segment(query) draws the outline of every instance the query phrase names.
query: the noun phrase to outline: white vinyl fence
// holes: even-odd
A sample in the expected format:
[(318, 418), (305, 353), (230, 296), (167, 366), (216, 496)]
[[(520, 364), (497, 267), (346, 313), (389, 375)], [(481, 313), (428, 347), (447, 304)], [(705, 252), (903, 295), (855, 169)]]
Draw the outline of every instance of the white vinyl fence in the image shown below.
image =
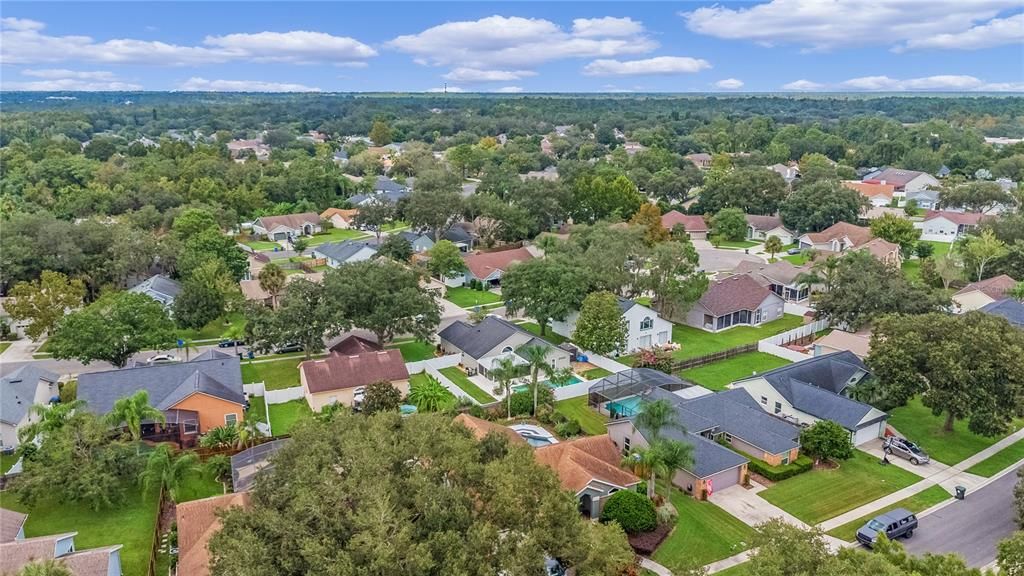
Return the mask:
[(467, 399), (474, 404), (481, 404), (466, 393), (443, 374), (438, 369), (428, 363), (425, 367), (427, 373), (435, 377), (443, 386), (459, 399)]
[(243, 390), (248, 394), (252, 396), (263, 396), (267, 405), (280, 404), (294, 400), (304, 398), (304, 389), (300, 386), (293, 387), (277, 390), (265, 390), (265, 382), (256, 382), (258, 383), (243, 384)]
[(630, 367), (615, 360), (610, 358), (592, 353), (584, 350), (583, 355), (587, 356), (589, 363), (613, 373), (617, 373), (626, 370), (630, 369)]
[(793, 362), (797, 362), (811, 358), (812, 354), (806, 354), (783, 346), (789, 343), (814, 334), (829, 327), (830, 323), (826, 320), (818, 320), (758, 341), (758, 351), (770, 354)]
[(594, 384), (594, 381), (585, 380), (580, 382), (566, 386), (553, 389), (555, 399), (558, 401), (576, 397), (582, 396), (587, 394), (590, 386)]
[(426, 370), (428, 365), (436, 369), (440, 369), (458, 365), (461, 360), (461, 354), (450, 354), (445, 356), (437, 357), (426, 360), (405, 363), (407, 370), (410, 375), (422, 372)]

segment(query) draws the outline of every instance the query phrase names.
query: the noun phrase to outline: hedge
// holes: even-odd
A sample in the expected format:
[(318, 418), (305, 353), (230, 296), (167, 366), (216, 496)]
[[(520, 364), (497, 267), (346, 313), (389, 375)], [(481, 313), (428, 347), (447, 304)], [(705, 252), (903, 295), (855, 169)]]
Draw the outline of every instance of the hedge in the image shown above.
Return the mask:
[(653, 502), (646, 496), (633, 491), (623, 490), (613, 494), (605, 504), (600, 518), (602, 522), (617, 521), (627, 534), (634, 534), (651, 531), (657, 526), (657, 516)]
[(758, 474), (773, 482), (778, 482), (795, 476), (811, 470), (813, 466), (813, 460), (803, 454), (794, 461), (786, 465), (771, 466), (764, 462), (751, 457), (748, 466), (750, 471)]

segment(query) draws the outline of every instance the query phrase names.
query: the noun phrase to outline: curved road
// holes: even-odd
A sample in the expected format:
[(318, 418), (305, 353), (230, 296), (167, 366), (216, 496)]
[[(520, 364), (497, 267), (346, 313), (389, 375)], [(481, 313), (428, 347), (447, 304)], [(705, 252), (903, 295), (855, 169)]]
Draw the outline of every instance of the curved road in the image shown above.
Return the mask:
[(931, 553), (957, 553), (963, 556), (969, 566), (978, 568), (986, 566), (995, 560), (997, 542), (1010, 536), (1017, 527), (1014, 518), (1013, 489), (1018, 477), (1015, 469), (974, 492), (968, 492), (964, 501), (956, 501), (920, 519), (918, 528), (911, 539), (901, 541), (908, 551), (916, 554)]

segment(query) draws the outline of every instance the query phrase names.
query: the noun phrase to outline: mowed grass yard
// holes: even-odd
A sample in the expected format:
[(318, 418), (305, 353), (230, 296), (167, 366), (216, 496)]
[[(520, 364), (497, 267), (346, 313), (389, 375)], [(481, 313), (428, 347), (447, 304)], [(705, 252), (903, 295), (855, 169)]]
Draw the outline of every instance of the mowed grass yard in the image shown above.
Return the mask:
[(312, 247), (331, 242), (339, 242), (347, 240), (361, 238), (370, 236), (370, 234), (354, 229), (347, 229), (335, 228), (324, 233), (307, 237), (309, 246)]
[(400, 350), (404, 361), (408, 363), (430, 359), (434, 357), (435, 347), (432, 343), (413, 340), (411, 341), (397, 342), (387, 346), (389, 348), (396, 348)]
[(817, 524), (920, 481), (921, 477), (895, 466), (882, 466), (874, 456), (855, 449), (853, 458), (841, 462), (838, 469), (816, 469), (778, 483), (758, 495), (808, 524)]
[(304, 360), (293, 358), (263, 362), (244, 362), (241, 367), (243, 383), (264, 382), (266, 390), (278, 390), (293, 387), (300, 385), (298, 365)]
[(245, 327), (246, 319), (242, 313), (234, 313), (223, 318), (219, 318), (211, 322), (199, 329), (178, 329), (176, 335), (177, 338), (184, 340), (191, 340), (195, 341), (221, 339), (225, 333), (234, 326)]
[(600, 435), (606, 433), (606, 424), (608, 420), (605, 416), (592, 409), (588, 405), (588, 396), (585, 395), (556, 402), (555, 410), (567, 417), (574, 419), (579, 422), (584, 433), (588, 435)]
[(41, 501), (30, 507), (24, 506), (13, 497), (10, 492), (5, 492), (2, 498), (2, 507), (28, 514), (24, 535), (29, 538), (76, 531), (75, 548), (81, 550), (119, 544), (123, 546), (120, 553), (123, 573), (127, 576), (143, 576), (147, 574), (149, 558), (154, 536), (159, 494), (157, 490), (143, 491), (138, 487), (129, 491), (127, 496), (117, 507), (96, 511), (86, 504), (57, 503), (52, 501)]
[[(418, 386), (426, 383), (428, 376), (424, 371), (410, 376), (410, 387)], [(445, 389), (447, 393), (447, 400), (445, 404), (441, 409), (444, 410), (454, 407), (457, 403), (457, 398), (449, 391)]]
[[(757, 327), (741, 326), (733, 328), (717, 333), (708, 332), (701, 329), (679, 324), (674, 324), (671, 339), (681, 347), (672, 354), (677, 361), (702, 356), (756, 342), (761, 339), (793, 329), (802, 325), (804, 320), (799, 316), (787, 314), (781, 318), (761, 325)], [(623, 363), (632, 365), (633, 356), (627, 356), (619, 359)]]
[(500, 295), (487, 291), (474, 290), (467, 287), (448, 287), (443, 298), (464, 309), (471, 309), (475, 307), (498, 303), (503, 301)]
[[(929, 408), (925, 407), (918, 398), (914, 398), (905, 406), (891, 410), (888, 424), (898, 430), (900, 434), (921, 446), (934, 460), (950, 465), (956, 464), (999, 441), (1003, 436), (987, 437), (969, 432), (967, 420), (956, 421), (952, 432), (944, 432), (945, 415), (934, 416)], [(1024, 420), (1016, 420), (1013, 424), (1013, 431), (1020, 429)]]
[(471, 381), (464, 372), (457, 367), (448, 367), (438, 371), (480, 404), (489, 404), (495, 402), (495, 398)]
[(787, 360), (761, 352), (749, 352), (729, 359), (682, 371), (680, 376), (704, 387), (714, 390), (724, 390), (728, 384), (745, 377), (751, 376), (753, 372), (763, 372), (789, 364)]
[[(920, 264), (921, 260), (917, 258), (909, 259), (903, 261), (901, 268), (906, 278), (910, 280), (916, 280), (920, 279)], [(938, 256), (947, 254), (953, 244), (949, 243), (930, 241), (920, 241), (933, 246), (934, 250), (932, 256), (933, 258)]]
[(755, 533), (753, 529), (710, 502), (696, 500), (674, 488), (669, 499), (678, 512), (676, 528), (654, 553), (653, 560), (678, 573), (683, 573), (686, 569), (704, 565), (732, 556), (749, 548)]
[(543, 336), (541, 335), (540, 326), (534, 322), (521, 322), (517, 325), (528, 331), (557, 346), (569, 340), (568, 338), (554, 332), (550, 326), (547, 327)]
[(311, 416), (313, 413), (305, 399), (298, 399), (280, 404), (273, 404), (269, 406), (271, 432), (275, 436), (279, 436), (287, 434), (299, 419)]
[(985, 477), (991, 477), (997, 473), (1018, 462), (1024, 458), (1024, 440), (1019, 440), (996, 453), (968, 469), (966, 472)]
[(851, 542), (855, 540), (857, 530), (871, 519), (886, 512), (899, 508), (904, 508), (914, 513), (918, 513), (951, 498), (950, 494), (940, 486), (934, 485), (927, 489), (892, 505), (829, 531), (828, 534), (845, 541)]

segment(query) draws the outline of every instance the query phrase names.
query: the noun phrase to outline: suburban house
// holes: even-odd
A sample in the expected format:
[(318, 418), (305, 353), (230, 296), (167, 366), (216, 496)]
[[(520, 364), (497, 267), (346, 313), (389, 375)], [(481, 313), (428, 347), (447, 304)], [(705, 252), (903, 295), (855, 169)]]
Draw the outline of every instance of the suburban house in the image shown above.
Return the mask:
[[(661, 318), (655, 310), (627, 298), (617, 297), (618, 304), (627, 327), (627, 334), (626, 347), (619, 352), (623, 354), (631, 354), (639, 350), (665, 344), (672, 340), (672, 323)], [(573, 311), (567, 316), (565, 321), (552, 320), (550, 324), (552, 331), (570, 339), (579, 317), (579, 311)]]
[(965, 312), (978, 309), (993, 302), (1006, 298), (1009, 291), (1013, 289), (1017, 282), (1010, 276), (1003, 274), (990, 278), (969, 284), (954, 294), (952, 299), (959, 312)]
[(686, 215), (674, 210), (672, 210), (662, 215), (662, 226), (667, 230), (672, 231), (677, 225), (681, 225), (692, 240), (707, 240), (708, 227), (703, 217), (698, 215)]
[(346, 240), (341, 242), (322, 244), (314, 248), (312, 255), (314, 259), (326, 259), (326, 265), (332, 268), (337, 268), (343, 265), (369, 260), (377, 254), (377, 245), (375, 241), (359, 240)]
[(786, 183), (791, 185), (793, 181), (801, 177), (798, 165), (790, 165), (778, 163), (767, 167), (768, 169), (777, 173), (782, 176)]
[(939, 198), (940, 194), (939, 190), (929, 189), (924, 189), (908, 193), (905, 198), (906, 202), (913, 201), (919, 209), (930, 210), (938, 208)]
[(408, 195), (410, 191), (408, 187), (398, 183), (385, 176), (377, 176), (374, 182), (372, 193), (354, 195), (348, 199), (349, 204), (353, 206), (358, 206), (363, 205), (371, 201), (379, 200), (394, 204)]
[(893, 184), (887, 183), (876, 183), (850, 180), (841, 182), (844, 187), (857, 191), (875, 207), (880, 207), (892, 205), (896, 188)]
[(513, 429), (491, 421), (475, 417), (467, 413), (461, 413), (454, 418), (453, 423), (461, 425), (471, 432), (477, 440), (483, 440), (488, 434), (495, 433), (506, 437), (510, 444), (516, 444), (524, 446), (528, 445), (527, 441)]
[(346, 229), (350, 228), (355, 217), (358, 213), (358, 209), (342, 209), (333, 207), (327, 209), (320, 214), (320, 219), (331, 222), (335, 229)]
[(889, 167), (870, 173), (864, 177), (862, 181), (871, 184), (885, 184), (894, 186), (894, 197), (898, 198), (909, 197), (909, 194), (932, 187), (938, 187), (940, 183), (935, 177), (925, 172), (893, 168)]
[(525, 366), (526, 362), (517, 352), (524, 347), (537, 345), (548, 348), (547, 362), (557, 369), (570, 367), (571, 355), (569, 351), (554, 346), (517, 325), (497, 316), (488, 316), (476, 325), (461, 320), (457, 320), (439, 332), (440, 345), (446, 354), (461, 354), (461, 363), (470, 374), (481, 373), (485, 375), (501, 358), (510, 358), (516, 366)]
[(870, 351), (871, 330), (867, 329), (854, 333), (833, 329), (830, 333), (818, 339), (813, 342), (813, 356), (820, 356), (833, 353), (847, 351), (853, 354), (862, 360), (866, 359)]
[[(441, 235), (439, 239), (447, 240), (453, 243), (460, 251), (465, 253), (470, 251), (474, 248), (475, 239), (474, 235), (470, 230), (471, 225), (466, 223), (459, 223), (452, 226)], [(433, 231), (428, 230), (424, 233), (430, 238), (434, 237)]]
[(419, 234), (415, 232), (406, 231), (396, 233), (401, 237), (409, 241), (414, 254), (421, 254), (429, 250), (434, 246), (434, 242), (431, 236), (424, 234)]
[(876, 207), (875, 205), (862, 211), (859, 219), (869, 222), (875, 219), (881, 218), (887, 214), (895, 217), (904, 218), (908, 218), (904, 208), (898, 208), (887, 206)]
[(747, 228), (747, 239), (754, 240), (763, 241), (772, 236), (778, 237), (784, 246), (792, 244), (795, 238), (795, 234), (783, 225), (780, 217), (777, 215), (771, 216), (754, 215), (746, 214)]
[(731, 274), (745, 274), (750, 276), (759, 284), (767, 288), (787, 302), (802, 302), (808, 299), (810, 290), (809, 286), (797, 280), (801, 274), (808, 272), (809, 266), (797, 266), (786, 260), (780, 259), (773, 263), (767, 263), (747, 261), (741, 261)]
[(99, 415), (109, 413), (117, 400), (130, 396), (141, 389), (147, 392), (150, 404), (164, 413), (167, 423), (145, 421), (142, 427), (143, 438), (177, 442), (183, 446), (193, 446), (198, 436), (216, 427), (234, 424), (243, 419), (247, 403), (243, 389), (239, 357), (214, 350), (210, 350), (195, 357), (191, 361), (141, 366), (79, 375), (77, 394), (87, 410)]
[(880, 238), (874, 238), (869, 228), (859, 226), (846, 222), (837, 222), (825, 230), (815, 233), (806, 233), (799, 238), (799, 245), (801, 249), (812, 249), (822, 252), (841, 253), (852, 249), (861, 250), (866, 250), (879, 260), (894, 267), (899, 267), (902, 263), (902, 255), (899, 245), (892, 243)]
[(269, 160), (271, 148), (258, 139), (244, 140), (246, 139), (238, 139), (228, 142), (226, 146), (232, 159), (243, 162), (246, 157), (252, 156), (261, 161)]
[(179, 282), (164, 275), (157, 274), (147, 279), (128, 290), (130, 292), (143, 294), (162, 304), (166, 308), (172, 308), (175, 299), (180, 292), (182, 287)]
[(712, 156), (706, 153), (692, 153), (683, 157), (691, 162), (698, 168), (705, 170), (711, 168)]
[(832, 420), (850, 432), (852, 442), (857, 446), (883, 436), (888, 415), (872, 406), (850, 399), (847, 395), (851, 387), (855, 386), (870, 375), (862, 360), (849, 351), (818, 356), (746, 378), (732, 383), (731, 387), (745, 390), (763, 410), (798, 425), (810, 425), (820, 420)]
[(444, 283), (451, 287), (461, 286), (473, 280), (477, 280), (486, 284), (498, 285), (503, 274), (513, 264), (533, 259), (533, 255), (527, 248), (515, 248), (515, 249), (492, 252), (479, 252), (463, 255), (463, 259), (467, 268), (465, 275), (454, 279), (446, 278)]
[(0, 508), (0, 574), (9, 575), (20, 574), (27, 565), (49, 560), (56, 560), (58, 564), (65, 568), (74, 576), (122, 576), (120, 552), (123, 545), (114, 545), (82, 550), (77, 550), (74, 539), (78, 532), (68, 532), (25, 539), (23, 527), (27, 519), (27, 515)]
[(236, 492), (182, 503), (176, 506), (175, 512), (178, 538), (178, 560), (175, 574), (183, 576), (206, 576), (210, 574), (208, 545), (210, 540), (221, 528), (221, 522), (218, 513), (229, 508), (238, 506), (244, 508), (249, 506), (250, 492)]
[(990, 303), (978, 309), (984, 313), (1001, 317), (1005, 319), (1012, 325), (1018, 328), (1024, 329), (1024, 303), (1011, 298), (1007, 298)]
[(533, 453), (538, 462), (554, 470), (563, 489), (572, 492), (577, 500), (580, 513), (587, 518), (599, 518), (606, 500), (614, 493), (623, 490), (635, 490), (641, 479), (618, 465), (622, 459), (622, 452), (613, 442), (607, 434), (598, 436), (584, 437), (537, 448)]
[(978, 213), (968, 213), (949, 211), (928, 211), (922, 221), (914, 222), (914, 227), (922, 231), (921, 236), (922, 240), (952, 243), (967, 234), (971, 229), (976, 228), (985, 215)]
[(272, 456), (291, 442), (291, 438), (283, 438), (262, 443), (241, 451), (231, 456), (232, 488), (235, 493), (245, 492), (251, 489), (262, 471), (273, 470)]
[(307, 403), (314, 412), (319, 412), (325, 405), (338, 404), (356, 408), (362, 399), (362, 394), (367, 385), (384, 381), (389, 382), (398, 389), (403, 397), (409, 393), (409, 374), (399, 349), (384, 350), (369, 341), (353, 336), (337, 344), (326, 358), (304, 361), (299, 365), (300, 381)]
[(540, 170), (529, 171), (519, 175), (520, 180), (525, 181), (531, 179), (538, 179), (548, 181), (557, 181), (559, 178), (559, 174), (557, 166), (553, 165)]
[(38, 416), (31, 412), (32, 405), (46, 405), (59, 396), (58, 385), (58, 375), (41, 368), (36, 364), (28, 363), (0, 379), (0, 448), (13, 448), (19, 445), (18, 431), (29, 424), (38, 420)]
[(254, 234), (262, 236), (267, 240), (272, 241), (284, 240), (302, 236), (309, 236), (321, 231), (320, 215), (312, 212), (275, 216), (265, 216), (257, 218), (253, 223), (252, 228)]
[(738, 274), (712, 283), (706, 292), (687, 314), (685, 324), (711, 332), (717, 332), (738, 325), (755, 326), (783, 317), (785, 300), (747, 274)]
[[(246, 300), (258, 302), (268, 306), (273, 306), (273, 300), (272, 295), (264, 290), (257, 279), (242, 280), (238, 283), (243, 296)], [(278, 295), (278, 302), (282, 297), (287, 290), (287, 286), (294, 281), (301, 280), (319, 283), (323, 280), (323, 272), (313, 272), (315, 273), (295, 274), (289, 274), (285, 276), (285, 291)]]

